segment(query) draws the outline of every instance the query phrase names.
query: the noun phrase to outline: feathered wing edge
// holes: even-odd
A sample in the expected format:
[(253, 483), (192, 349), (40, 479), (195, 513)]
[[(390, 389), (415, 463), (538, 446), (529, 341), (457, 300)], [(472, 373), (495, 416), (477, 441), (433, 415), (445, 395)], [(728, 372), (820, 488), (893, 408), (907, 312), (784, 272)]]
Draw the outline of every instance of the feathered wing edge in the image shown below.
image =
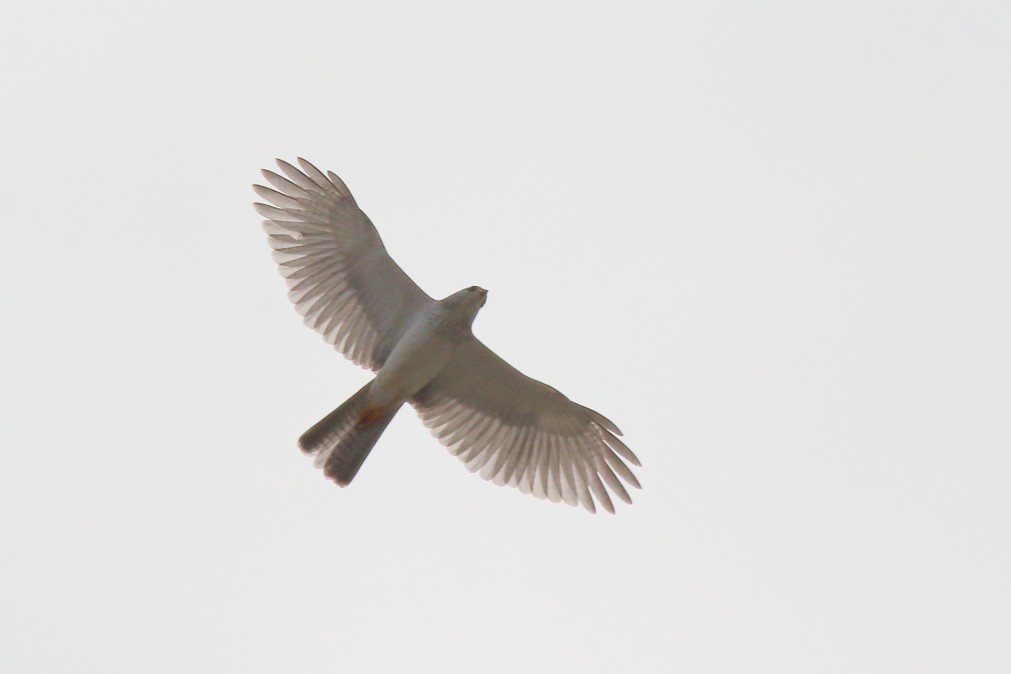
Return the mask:
[(610, 493), (631, 505), (631, 498), (622, 481), (639, 490), (641, 485), (626, 463), (641, 466), (639, 459), (618, 437), (620, 431), (615, 424), (593, 410), (570, 402), (577, 412), (558, 427), (550, 431), (530, 424), (510, 423), (473, 409), (456, 400), (443, 398), (411, 401), (422, 420), (436, 438), (464, 463), (467, 469), (496, 484), (511, 486), (542, 499), (582, 506), (591, 513), (596, 512), (596, 502), (611, 514), (615, 512)]
[(309, 162), (299, 157), (298, 168), (278, 158), (277, 163), (282, 175), (265, 169), (261, 173), (271, 186), (253, 185), (256, 194), (272, 204), (255, 203), (254, 208), (266, 219), (263, 223), (274, 258), (289, 288), (289, 297), (306, 324), (324, 337), (325, 341), (357, 364), (375, 371), (380, 368), (403, 326), (403, 319), (431, 300), (389, 256), (374, 226), (359, 208), (344, 182), (332, 172), (325, 175)]

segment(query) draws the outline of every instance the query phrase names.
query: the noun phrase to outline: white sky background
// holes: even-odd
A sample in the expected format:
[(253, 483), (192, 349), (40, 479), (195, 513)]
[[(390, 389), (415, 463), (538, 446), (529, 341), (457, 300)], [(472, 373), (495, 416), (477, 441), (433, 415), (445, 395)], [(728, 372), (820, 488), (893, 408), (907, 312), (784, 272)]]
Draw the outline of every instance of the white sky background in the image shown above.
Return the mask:
[[(1011, 666), (1011, 357), (1011, 124), (1011, 11), (1007, 2), (689, 3), (331, 4), (172, 3), (171, 9), (139, 11), (132, 4), (53, 2), (7, 8), (0, 30), (3, 201), (0, 471), (0, 670), (7, 672), (844, 672), (1007, 672)], [(348, 489), (335, 488), (296, 450), (296, 438), (368, 379), (300, 323), (272, 262), (249, 187), (273, 158), (298, 155), (341, 174), (379, 229), (393, 257), (434, 297), (477, 283), (491, 290), (474, 331), (512, 364), (616, 420), (644, 464), (635, 504), (610, 517), (543, 502), (471, 476), (405, 408)]]

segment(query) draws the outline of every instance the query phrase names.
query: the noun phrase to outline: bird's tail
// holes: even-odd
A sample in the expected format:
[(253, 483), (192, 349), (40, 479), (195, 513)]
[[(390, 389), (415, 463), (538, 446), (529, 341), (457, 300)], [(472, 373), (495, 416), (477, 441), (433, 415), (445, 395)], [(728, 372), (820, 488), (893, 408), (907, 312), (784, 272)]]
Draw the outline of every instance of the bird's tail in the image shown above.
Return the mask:
[(379, 438), (399, 409), (402, 403), (385, 408), (369, 408), (367, 399), (371, 381), (339, 407), (325, 417), (303, 434), (299, 440), (301, 450), (315, 456), (314, 462), (317, 467), (323, 468), (325, 475), (343, 487), (350, 483)]

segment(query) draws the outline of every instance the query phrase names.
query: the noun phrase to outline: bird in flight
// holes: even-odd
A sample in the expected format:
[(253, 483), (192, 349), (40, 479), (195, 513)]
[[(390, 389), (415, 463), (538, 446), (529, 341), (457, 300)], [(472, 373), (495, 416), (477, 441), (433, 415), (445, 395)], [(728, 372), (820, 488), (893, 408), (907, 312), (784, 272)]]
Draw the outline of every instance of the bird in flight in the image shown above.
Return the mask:
[(475, 337), (471, 326), (488, 293), (476, 285), (434, 301), (390, 258), (376, 230), (341, 179), (332, 172), (325, 174), (300, 157), (297, 166), (277, 159), (280, 172), (261, 171), (270, 186), (254, 185), (255, 193), (270, 204), (255, 203), (279, 268), (289, 287), (289, 297), (308, 325), (353, 362), (377, 373), (370, 382), (302, 435), (298, 445), (339, 486), (347, 486), (403, 403), (411, 403), (429, 430), (472, 471), (495, 483), (519, 488), (522, 492), (596, 512), (596, 503), (613, 514), (612, 495), (632, 503), (623, 482), (640, 489), (638, 481), (626, 463), (641, 465), (631, 450), (620, 440), (617, 426), (599, 413), (569, 400), (557, 390), (517, 371)]

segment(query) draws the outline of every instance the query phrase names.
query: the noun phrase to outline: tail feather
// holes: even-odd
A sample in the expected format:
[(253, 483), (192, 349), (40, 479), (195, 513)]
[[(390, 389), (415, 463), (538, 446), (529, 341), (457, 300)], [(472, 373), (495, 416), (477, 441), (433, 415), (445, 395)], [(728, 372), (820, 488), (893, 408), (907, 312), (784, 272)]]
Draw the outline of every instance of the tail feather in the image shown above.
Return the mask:
[(371, 381), (339, 407), (325, 417), (303, 434), (299, 440), (299, 445), (303, 452), (315, 455), (314, 464), (324, 469), (324, 474), (342, 487), (350, 483), (379, 438), (399, 409), (400, 405), (371, 409), (367, 407), (367, 395)]

